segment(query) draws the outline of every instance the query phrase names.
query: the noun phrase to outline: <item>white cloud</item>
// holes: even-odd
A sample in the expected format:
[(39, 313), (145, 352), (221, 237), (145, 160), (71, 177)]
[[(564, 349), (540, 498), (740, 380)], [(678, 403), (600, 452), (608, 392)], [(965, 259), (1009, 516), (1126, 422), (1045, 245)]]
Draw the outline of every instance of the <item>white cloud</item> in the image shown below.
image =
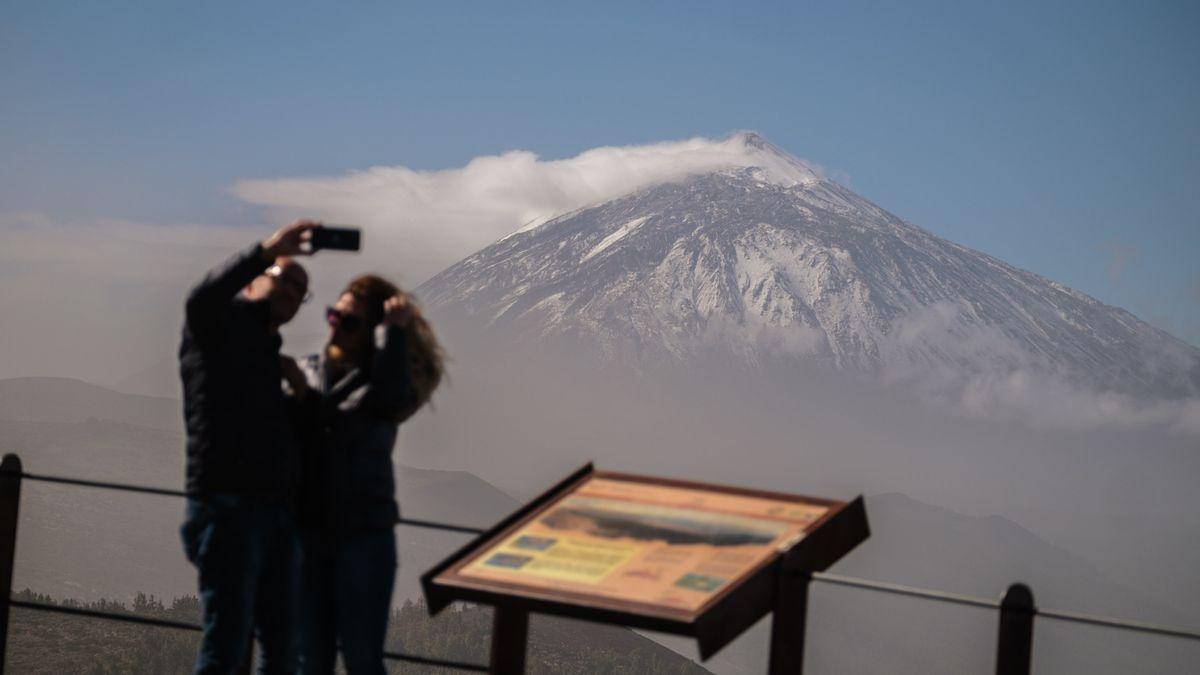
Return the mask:
[[(970, 314), (966, 308), (951, 302), (939, 302), (898, 319), (883, 370), (887, 382), (917, 391), (926, 399), (950, 407), (975, 418), (1021, 423), (1034, 428), (1068, 430), (1161, 428), (1185, 435), (1200, 435), (1200, 399), (1142, 399), (1110, 391), (1100, 391), (1078, 383), (1046, 358), (1032, 353), (994, 326), (971, 324), (962, 319)], [(903, 358), (907, 349), (939, 355), (925, 364)], [(1161, 354), (1162, 359), (1171, 359), (1171, 354)]]
[(1015, 370), (1008, 373), (991, 377), (973, 376), (965, 380), (957, 402), (972, 416), (1002, 421), (1021, 421), (1035, 428), (1062, 429), (1070, 430), (1164, 428), (1177, 433), (1192, 435), (1200, 434), (1200, 399), (1168, 400), (1140, 400), (1113, 392), (1100, 392), (1072, 385), (1062, 378), (1026, 370)]
[(700, 138), (638, 146), (593, 148), (567, 160), (543, 160), (531, 152), (520, 150), (472, 159), (465, 167), (439, 171), (415, 171), (402, 166), (383, 166), (332, 177), (258, 179), (240, 181), (231, 188), (237, 197), (266, 208), (279, 222), (303, 215), (364, 228), (363, 260), (368, 266), (386, 271), (412, 285), (525, 225), (625, 194), (650, 185), (681, 179), (688, 175), (732, 166), (763, 166), (774, 180), (787, 183), (812, 181), (820, 174), (815, 166), (783, 157), (753, 135), (737, 134), (723, 140)]

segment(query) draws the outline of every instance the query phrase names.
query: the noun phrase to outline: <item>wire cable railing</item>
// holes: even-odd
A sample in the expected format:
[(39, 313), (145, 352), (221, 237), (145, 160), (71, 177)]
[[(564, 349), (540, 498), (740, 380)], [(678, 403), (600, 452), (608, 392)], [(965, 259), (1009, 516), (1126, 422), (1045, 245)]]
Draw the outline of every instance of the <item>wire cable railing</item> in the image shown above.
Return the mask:
[[(8, 598), (0, 598), (0, 605), (6, 605), (2, 612), (3, 636), (0, 636), (0, 645), (6, 646), (8, 607), (104, 620), (199, 632), (203, 627), (196, 623), (86, 608), (56, 605), (11, 598), (12, 553), (0, 549), (0, 577), (7, 577), (4, 594)], [(18, 468), (8, 468), (9, 461), (6, 455), (4, 468), (0, 468), (0, 479), (13, 479), (107, 490), (183, 498), (187, 497), (186, 492), (176, 489), (26, 472)], [(485, 672), (489, 669), (484, 665), (413, 654), (385, 651), (384, 659), (428, 666), (437, 666), (467, 671)], [(481, 534), (483, 529), (474, 527), (401, 517), (395, 522), (399, 525), (431, 529), (462, 534)], [(0, 672), (3, 672), (4, 651), (0, 651)], [(12, 511), (13, 531), (15, 535), (16, 508)], [(0, 510), (6, 509), (7, 505), (0, 494)], [(4, 524), (0, 521), (0, 540), (4, 534)], [(15, 546), (14, 540), (6, 549), (11, 552)]]
[[(8, 619), (8, 607), (73, 615), (98, 619), (194, 631), (202, 630), (200, 624), (71, 606), (62, 606), (11, 598), (11, 582), (20, 481), (25, 480), (82, 487), (175, 497), (187, 497), (185, 491), (156, 487), (26, 472), (21, 469), (19, 459), (14, 455), (6, 455), (0, 469), (0, 582), (6, 589), (0, 599), (0, 671), (2, 671)], [(1121, 630), (1200, 642), (1200, 631), (1090, 614), (1036, 607), (1027, 588), (1015, 583), (1002, 600), (992, 599), (823, 572), (812, 572), (811, 581), (831, 585), (1001, 611), (1002, 617), (1002, 643), (1006, 612), (1017, 615), (1028, 624), (1027, 631), (1031, 633), (1033, 616), (1071, 623), (1099, 626)], [(481, 672), (488, 671), (488, 666), (405, 653), (385, 652), (386, 659), (418, 664)], [(484, 528), (402, 517), (396, 520), (397, 525), (476, 535), (485, 532)], [(1028, 672), (1027, 654), (1025, 670), (1007, 670), (999, 664), (996, 672)]]
[[(25, 480), (120, 491), (186, 498), (188, 493), (181, 490), (114, 482), (102, 481), (24, 472), (0, 471), (0, 476), (16, 476)], [(396, 520), (396, 524), (400, 525), (479, 535), (484, 532), (482, 528), (400, 517)]]
[[(892, 583), (882, 582), (834, 574), (817, 572), (812, 575), (813, 580), (828, 584), (855, 588), (962, 605), (993, 609), (1001, 609), (1002, 601), (985, 598), (951, 593)], [(1196, 641), (1200, 641), (1200, 631), (1096, 615), (1035, 607), (1033, 615), (1066, 622), (1092, 625)]]

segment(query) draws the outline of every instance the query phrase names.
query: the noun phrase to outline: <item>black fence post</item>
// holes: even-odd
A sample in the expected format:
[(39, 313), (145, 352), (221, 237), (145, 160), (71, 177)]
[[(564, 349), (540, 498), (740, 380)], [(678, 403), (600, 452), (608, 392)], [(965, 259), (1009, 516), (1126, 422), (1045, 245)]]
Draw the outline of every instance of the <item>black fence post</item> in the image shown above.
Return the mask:
[(0, 594), (0, 673), (4, 673), (7, 650), (7, 640), (13, 576), (22, 472), (20, 458), (14, 454), (6, 454), (0, 462)]
[(1031, 666), (1033, 627), (1033, 623), (1036, 612), (1032, 591), (1026, 584), (1014, 583), (1007, 590), (1001, 602), (996, 665), (996, 675), (1029, 675)]

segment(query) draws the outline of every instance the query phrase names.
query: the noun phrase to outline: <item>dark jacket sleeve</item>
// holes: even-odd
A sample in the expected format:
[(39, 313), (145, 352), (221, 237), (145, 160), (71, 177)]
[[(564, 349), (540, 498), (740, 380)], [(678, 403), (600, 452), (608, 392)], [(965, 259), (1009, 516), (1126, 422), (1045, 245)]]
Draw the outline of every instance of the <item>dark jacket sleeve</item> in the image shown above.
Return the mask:
[(411, 381), (408, 360), (408, 338), (402, 329), (389, 325), (385, 327), (385, 338), (383, 346), (377, 351), (371, 374), (371, 407), (375, 413), (399, 423), (416, 412), (421, 403)]
[(211, 270), (189, 293), (185, 307), (185, 320), (192, 333), (198, 337), (209, 335), (220, 322), (225, 310), (241, 289), (270, 266), (271, 262), (264, 260), (261, 242), (238, 253), (219, 266)]

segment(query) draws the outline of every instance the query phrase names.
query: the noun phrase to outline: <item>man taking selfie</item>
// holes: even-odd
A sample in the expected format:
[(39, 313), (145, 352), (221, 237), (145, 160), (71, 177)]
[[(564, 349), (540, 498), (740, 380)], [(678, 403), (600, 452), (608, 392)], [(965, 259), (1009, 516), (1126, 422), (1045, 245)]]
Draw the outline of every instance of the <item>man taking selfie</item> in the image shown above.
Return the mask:
[(292, 514), (297, 470), (297, 441), (281, 390), (280, 327), (291, 320), (307, 297), (308, 275), (292, 257), (312, 252), (304, 247), (319, 223), (300, 219), (209, 272), (190, 293), (186, 301), (182, 343), (179, 352), (187, 436), (187, 511), (181, 534), (187, 557), (198, 569), (204, 633), (194, 673), (233, 673), (247, 657), (252, 631), (261, 645), (259, 673), (294, 673), (297, 669), (298, 539)]

